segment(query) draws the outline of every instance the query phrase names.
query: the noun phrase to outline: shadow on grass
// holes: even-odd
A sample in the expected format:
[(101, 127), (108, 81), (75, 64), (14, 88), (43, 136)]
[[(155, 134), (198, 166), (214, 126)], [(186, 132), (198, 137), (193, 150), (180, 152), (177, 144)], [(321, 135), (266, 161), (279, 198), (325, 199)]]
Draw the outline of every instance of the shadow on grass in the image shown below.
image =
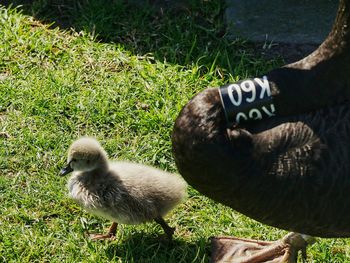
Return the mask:
[(164, 240), (160, 240), (159, 236), (146, 235), (143, 233), (135, 233), (129, 238), (110, 244), (106, 250), (106, 254), (109, 259), (121, 258), (126, 262), (180, 262), (207, 262), (209, 255), (209, 241), (205, 239), (200, 239), (195, 242), (190, 243), (183, 240), (176, 239), (171, 242)]
[(240, 76), (256, 75), (276, 67), (276, 62), (268, 62), (261, 57), (261, 53), (257, 52), (254, 46), (241, 40), (230, 41), (225, 38), (226, 33), (223, 17), (225, 8), (224, 0), (155, 0), (151, 1), (121, 0), (79, 0), (75, 1), (65, 0), (5, 0), (2, 4), (6, 6), (19, 7), (24, 13), (44, 22), (65, 29), (73, 28), (76, 32), (83, 30), (90, 33), (96, 40), (116, 44), (136, 55), (152, 54), (156, 60), (184, 66), (196, 63), (204, 73), (210, 72), (222, 78), (229, 73)]

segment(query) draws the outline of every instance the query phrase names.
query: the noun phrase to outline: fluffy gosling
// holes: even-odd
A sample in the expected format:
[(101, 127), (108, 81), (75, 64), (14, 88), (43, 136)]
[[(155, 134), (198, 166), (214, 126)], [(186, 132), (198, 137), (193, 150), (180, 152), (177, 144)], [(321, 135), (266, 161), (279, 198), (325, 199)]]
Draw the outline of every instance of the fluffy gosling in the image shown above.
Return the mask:
[(74, 172), (68, 182), (69, 196), (88, 211), (94, 214), (107, 218), (113, 222), (107, 234), (101, 234), (89, 235), (93, 240), (102, 239), (114, 239), (118, 223), (127, 224), (139, 224), (153, 220), (159, 224), (163, 229), (168, 238), (171, 240), (175, 229), (169, 226), (163, 219), (165, 215), (185, 198), (187, 185), (184, 180), (173, 174), (151, 167), (139, 164), (124, 162), (114, 162), (108, 161), (107, 154), (98, 142), (98, 141), (92, 138), (84, 137), (73, 142), (68, 151), (68, 157), (67, 166), (61, 170), (61, 176)]

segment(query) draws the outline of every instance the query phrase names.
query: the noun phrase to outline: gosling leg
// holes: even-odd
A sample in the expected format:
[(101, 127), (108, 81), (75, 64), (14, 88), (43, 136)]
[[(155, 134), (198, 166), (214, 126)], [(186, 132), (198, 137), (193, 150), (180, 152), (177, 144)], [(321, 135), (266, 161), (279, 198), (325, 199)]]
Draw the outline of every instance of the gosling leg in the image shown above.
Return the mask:
[(114, 221), (109, 229), (107, 234), (91, 234), (89, 235), (91, 240), (103, 240), (107, 239), (114, 240), (115, 238), (116, 231), (117, 229), (118, 223), (115, 222)]
[(175, 228), (170, 227), (165, 221), (162, 217), (158, 217), (154, 219), (155, 221), (156, 222), (162, 227), (166, 235), (169, 240), (172, 240), (172, 237), (175, 231)]

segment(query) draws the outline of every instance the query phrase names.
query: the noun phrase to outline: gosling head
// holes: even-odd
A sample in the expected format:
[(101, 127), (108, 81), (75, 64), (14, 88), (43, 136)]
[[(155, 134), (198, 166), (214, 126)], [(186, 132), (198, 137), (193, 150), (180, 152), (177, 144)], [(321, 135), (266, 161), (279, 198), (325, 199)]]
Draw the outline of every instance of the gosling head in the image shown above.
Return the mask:
[(60, 175), (63, 176), (68, 174), (73, 171), (89, 172), (104, 167), (107, 161), (107, 155), (106, 153), (97, 140), (87, 137), (83, 137), (73, 142), (68, 151), (68, 155), (67, 166), (61, 170)]

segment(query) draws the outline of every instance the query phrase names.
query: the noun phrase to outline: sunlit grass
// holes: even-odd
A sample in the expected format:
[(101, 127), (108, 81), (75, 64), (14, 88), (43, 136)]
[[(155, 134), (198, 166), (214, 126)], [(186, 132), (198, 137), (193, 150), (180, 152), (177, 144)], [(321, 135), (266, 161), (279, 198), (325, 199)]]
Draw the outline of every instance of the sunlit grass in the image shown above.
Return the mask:
[[(157, 236), (163, 231), (153, 223), (137, 226), (122, 226), (114, 242), (91, 242), (85, 236), (86, 231), (97, 232), (107, 228), (110, 222), (87, 213), (66, 197), (66, 179), (56, 176), (65, 161), (67, 148), (72, 141), (83, 134), (97, 137), (113, 159), (121, 159), (144, 163), (170, 171), (176, 171), (171, 152), (170, 136), (174, 120), (184, 104), (196, 93), (208, 86), (217, 86), (232, 80), (248, 76), (259, 75), (282, 62), (278, 60), (267, 61), (260, 57), (240, 40), (231, 42), (221, 37), (219, 33), (223, 28), (221, 14), (223, 7), (219, 1), (193, 1), (182, 12), (174, 13), (132, 6), (116, 1), (109, 5), (102, 1), (76, 1), (80, 4), (61, 5), (72, 30), (64, 30), (47, 25), (59, 21), (56, 10), (45, 1), (35, 1), (31, 9), (23, 8), (24, 12), (33, 16), (25, 15), (13, 8), (0, 8), (0, 262), (207, 262), (210, 256), (208, 239), (214, 235), (231, 235), (269, 240), (280, 238), (285, 232), (258, 223), (202, 196), (193, 189), (189, 189), (189, 199), (173, 211), (166, 220), (177, 229), (174, 242), (170, 244), (158, 242)], [(350, 259), (348, 239), (330, 240), (321, 240), (309, 249), (309, 258), (316, 262), (345, 262)], [(40, 23), (39, 18), (45, 20), (47, 24)]]

